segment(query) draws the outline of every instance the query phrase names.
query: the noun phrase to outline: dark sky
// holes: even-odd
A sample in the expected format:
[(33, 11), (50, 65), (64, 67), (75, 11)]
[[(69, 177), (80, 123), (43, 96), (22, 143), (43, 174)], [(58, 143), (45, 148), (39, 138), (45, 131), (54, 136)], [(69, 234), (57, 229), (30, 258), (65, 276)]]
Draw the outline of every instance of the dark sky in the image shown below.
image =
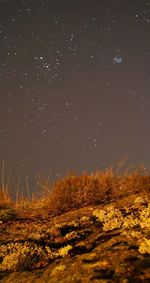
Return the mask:
[(39, 172), (50, 173), (52, 180), (65, 175), (70, 171), (74, 170), (78, 173), (104, 168), (114, 164), (124, 156), (128, 156), (131, 163), (143, 163), (150, 168), (150, 56), (150, 0), (44, 0), (40, 1), (34, 0), (0, 0), (0, 161), (4, 160), (7, 171), (11, 170), (14, 178), (27, 175), (31, 178)]

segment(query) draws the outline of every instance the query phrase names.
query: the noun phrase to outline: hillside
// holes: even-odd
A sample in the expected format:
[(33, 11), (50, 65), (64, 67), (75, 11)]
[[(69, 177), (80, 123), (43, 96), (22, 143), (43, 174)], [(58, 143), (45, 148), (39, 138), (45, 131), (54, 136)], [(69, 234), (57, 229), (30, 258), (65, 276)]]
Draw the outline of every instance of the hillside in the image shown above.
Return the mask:
[[(47, 206), (37, 204), (34, 208), (30, 205), (22, 207), (8, 203), (3, 206), (1, 202), (0, 215), (0, 278), (1, 282), (21, 283), (28, 282), (35, 282), (39, 283), (46, 282), (120, 282), (124, 283), (133, 282), (149, 282), (150, 276), (150, 203), (149, 205), (150, 193), (149, 188), (147, 183), (146, 189), (128, 194), (122, 194), (119, 198), (115, 198), (102, 200), (96, 203), (87, 204), (73, 207), (65, 206), (61, 212), (56, 209), (60, 205), (53, 206), (53, 212)], [(144, 185), (146, 178), (142, 177), (144, 181)], [(64, 179), (60, 184), (64, 183)]]

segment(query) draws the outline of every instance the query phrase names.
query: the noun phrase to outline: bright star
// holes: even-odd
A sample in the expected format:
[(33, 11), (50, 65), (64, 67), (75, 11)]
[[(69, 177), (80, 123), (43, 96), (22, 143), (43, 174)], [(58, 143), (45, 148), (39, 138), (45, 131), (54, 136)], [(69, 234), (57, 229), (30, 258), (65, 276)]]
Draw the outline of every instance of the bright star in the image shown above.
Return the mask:
[(113, 63), (116, 64), (121, 64), (122, 62), (122, 57), (117, 56), (113, 58)]

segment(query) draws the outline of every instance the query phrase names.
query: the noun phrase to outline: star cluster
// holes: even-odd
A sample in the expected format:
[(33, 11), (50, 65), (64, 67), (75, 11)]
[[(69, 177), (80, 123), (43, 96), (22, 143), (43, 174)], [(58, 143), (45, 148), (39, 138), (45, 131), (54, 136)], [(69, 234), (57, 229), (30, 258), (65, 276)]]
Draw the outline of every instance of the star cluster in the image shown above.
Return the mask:
[(33, 0), (0, 0), (0, 7), (0, 146), (0, 159), (5, 161), (7, 168), (12, 168), (14, 176), (34, 176), (37, 172), (50, 173), (52, 180), (62, 176), (73, 170), (80, 172), (85, 170), (89, 171), (103, 168), (112, 164), (124, 156), (128, 156), (130, 161), (136, 163), (143, 162), (150, 168), (149, 146), (150, 140), (150, 116), (149, 112), (150, 100), (150, 67), (149, 63), (150, 51), (150, 0), (139, 1), (135, 0), (130, 1), (116, 0), (103, 1), (79, 0), (74, 1), (66, 0), (62, 1), (54, 0), (50, 1), (46, 0), (39, 1)]

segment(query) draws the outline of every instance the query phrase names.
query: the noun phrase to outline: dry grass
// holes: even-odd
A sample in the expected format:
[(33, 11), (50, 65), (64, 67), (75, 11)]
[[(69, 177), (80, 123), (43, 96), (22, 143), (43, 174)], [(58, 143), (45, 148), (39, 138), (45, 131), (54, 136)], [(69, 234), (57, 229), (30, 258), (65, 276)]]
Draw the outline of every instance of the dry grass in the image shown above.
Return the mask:
[(11, 197), (10, 197), (8, 192), (7, 189), (1, 188), (0, 189), (0, 209), (6, 208), (9, 207), (13, 205), (13, 201), (11, 199)]
[(150, 193), (150, 177), (143, 167), (139, 167), (138, 169), (130, 171), (125, 169), (122, 173), (120, 169), (116, 169), (110, 168), (103, 171), (98, 171), (92, 174), (84, 173), (78, 176), (74, 173), (71, 173), (63, 179), (59, 180), (52, 185), (48, 179), (43, 177), (38, 179), (38, 184), (42, 188), (43, 192), (42, 196), (38, 199), (30, 200), (27, 198), (21, 199), (15, 203), (13, 203), (8, 193), (4, 188), (0, 189), (0, 208), (4, 208), (7, 207), (12, 206), (16, 209), (20, 210), (29, 209), (31, 210), (46, 209), (47, 212), (52, 213), (61, 214), (72, 209), (77, 209), (83, 206), (91, 205), (104, 204), (108, 203), (112, 201), (121, 200), (125, 199), (126, 200), (133, 195), (141, 193), (147, 194)]
[(96, 172), (91, 175), (85, 173), (79, 176), (72, 174), (69, 175), (63, 179), (56, 182), (54, 186), (50, 196), (44, 200), (50, 211), (56, 211), (61, 213), (65, 211), (83, 206), (90, 205), (95, 205), (123, 199), (139, 193), (146, 193), (150, 192), (150, 176), (148, 175), (140, 169), (132, 172), (130, 174), (126, 172), (121, 174), (119, 174), (111, 168), (101, 172)]

